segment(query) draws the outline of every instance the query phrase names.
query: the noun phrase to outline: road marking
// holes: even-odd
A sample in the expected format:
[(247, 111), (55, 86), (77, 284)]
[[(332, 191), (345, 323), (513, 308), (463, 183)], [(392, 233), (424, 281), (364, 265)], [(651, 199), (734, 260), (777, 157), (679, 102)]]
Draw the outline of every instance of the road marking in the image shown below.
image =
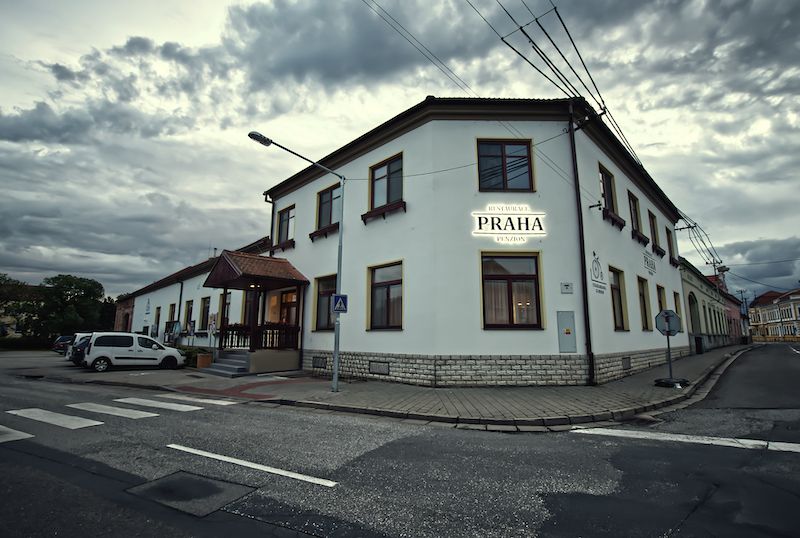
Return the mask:
[(800, 354), (800, 350), (795, 349), (793, 346), (789, 346), (791, 350), (795, 352), (796, 353)]
[(74, 416), (57, 413), (36, 408), (27, 408), (29, 409), (9, 410), (7, 413), (55, 425), (69, 429), (76, 429), (105, 424), (101, 422)]
[(792, 443), (773, 442), (753, 439), (742, 439), (667, 433), (638, 431), (618, 429), (594, 428), (587, 428), (573, 431), (571, 433), (620, 437), (636, 439), (678, 442), (720, 446), (748, 449), (764, 449), (787, 452), (800, 452), (800, 444)]
[(258, 470), (311, 483), (328, 487), (333, 487), (337, 485), (337, 482), (306, 475), (263, 465), (239, 459), (213, 453), (175, 444), (170, 444), (166, 447), (178, 450), (246, 467)]
[(131, 409), (122, 408), (87, 402), (85, 403), (68, 404), (67, 407), (92, 412), (117, 416), (134, 419), (138, 419), (150, 417), (156, 417), (160, 415), (154, 413)]
[(135, 398), (123, 398), (121, 399), (115, 399), (114, 401), (121, 403), (166, 409), (177, 411), (185, 412), (204, 409), (202, 407), (166, 402), (162, 402), (154, 400)]
[(222, 405), (220, 406), (234, 405), (240, 403), (240, 402), (228, 400), (222, 400), (194, 397), (186, 395), (169, 393), (159, 394), (158, 393), (158, 397), (168, 398), (186, 401), (190, 401), (212, 405)]
[(35, 437), (33, 435), (23, 432), (11, 429), (0, 425), (0, 444), (7, 442), (24, 439)]

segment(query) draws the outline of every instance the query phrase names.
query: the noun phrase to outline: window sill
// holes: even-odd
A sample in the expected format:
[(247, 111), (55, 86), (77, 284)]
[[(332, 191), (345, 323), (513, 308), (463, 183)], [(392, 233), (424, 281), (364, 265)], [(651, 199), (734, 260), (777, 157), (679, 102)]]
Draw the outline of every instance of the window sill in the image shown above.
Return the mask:
[(639, 230), (633, 229), (631, 233), (632, 238), (644, 246), (647, 246), (649, 242), (649, 238), (642, 234)]
[(652, 251), (660, 257), (663, 258), (666, 253), (666, 252), (663, 248), (656, 244), (652, 244)]
[(321, 329), (314, 329), (310, 332), (317, 333), (332, 333), (334, 332), (334, 328), (327, 329), (329, 328), (325, 328)]
[(366, 330), (369, 332), (384, 332), (382, 331), (398, 332), (403, 330), (402, 327), (373, 327), (375, 328), (370, 328)]
[(673, 257), (670, 257), (670, 264), (675, 267), (679, 267), (680, 263), (679, 260)]
[(483, 188), (479, 187), (479, 192), (492, 193), (512, 193), (516, 192), (521, 193), (532, 193), (537, 191), (533, 188), (529, 188), (531, 187), (520, 189), (506, 189), (502, 188), (494, 189)]
[(629, 332), (629, 329), (625, 328), (615, 328), (615, 332)]
[(406, 212), (406, 202), (403, 200), (399, 200), (371, 210), (361, 215), (362, 222), (366, 225), (368, 221), (380, 217), (385, 219), (387, 214), (402, 209), (403, 212)]
[(484, 325), (483, 329), (486, 330), (545, 330), (542, 326), (526, 325)]
[(275, 245), (270, 248), (270, 254), (274, 253), (277, 250), (286, 251), (284, 250), (295, 248), (295, 239), (291, 239), (286, 241), (279, 243)]
[(608, 220), (613, 226), (618, 227), (620, 231), (623, 229), (626, 223), (620, 216), (606, 208), (604, 208), (602, 213), (604, 220)]
[(330, 233), (338, 232), (339, 228), (339, 223), (337, 222), (332, 224), (325, 226), (309, 234), (309, 238), (310, 238), (312, 242), (317, 238), (322, 237), (327, 237)]

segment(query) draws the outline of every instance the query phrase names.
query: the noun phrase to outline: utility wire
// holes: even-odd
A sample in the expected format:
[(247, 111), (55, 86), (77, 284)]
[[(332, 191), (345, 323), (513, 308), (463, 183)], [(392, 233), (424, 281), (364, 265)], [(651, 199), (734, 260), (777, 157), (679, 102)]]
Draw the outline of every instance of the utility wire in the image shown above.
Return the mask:
[(800, 261), (800, 258), (792, 258), (794, 259), (774, 260), (770, 261), (754, 262), (743, 263), (725, 264), (730, 267), (733, 266), (741, 266), (762, 265), (789, 262)]
[(766, 287), (780, 290), (785, 291), (792, 291), (792, 289), (786, 288), (781, 287), (768, 284), (755, 280), (748, 278), (733, 272), (729, 271), (728, 273), (736, 277), (752, 283), (758, 284)]

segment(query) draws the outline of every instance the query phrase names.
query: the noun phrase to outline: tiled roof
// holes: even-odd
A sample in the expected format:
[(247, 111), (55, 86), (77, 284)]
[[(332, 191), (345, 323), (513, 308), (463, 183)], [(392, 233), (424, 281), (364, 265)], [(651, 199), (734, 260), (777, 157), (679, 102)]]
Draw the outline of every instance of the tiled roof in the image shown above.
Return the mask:
[(286, 259), (269, 257), (230, 251), (224, 251), (223, 255), (240, 271), (242, 276), (249, 277), (273, 278), (308, 282), (307, 278), (301, 273)]

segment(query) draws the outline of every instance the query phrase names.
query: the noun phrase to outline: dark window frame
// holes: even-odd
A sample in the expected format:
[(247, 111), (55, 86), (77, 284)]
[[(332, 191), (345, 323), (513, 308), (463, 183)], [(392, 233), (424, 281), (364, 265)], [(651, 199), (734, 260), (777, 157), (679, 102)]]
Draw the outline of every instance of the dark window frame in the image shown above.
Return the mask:
[[(532, 139), (477, 139), (478, 182), (479, 192), (536, 192), (533, 169), (532, 148)], [(510, 145), (524, 145), (526, 148), (526, 156), (528, 168), (528, 188), (508, 188), (508, 175), (506, 146)], [(482, 155), (481, 150), (481, 145), (498, 144), (502, 147), (500, 156), (502, 169), (502, 176), (503, 184), (502, 188), (485, 188), (481, 179), (481, 161), (482, 157), (498, 157), (495, 155)]]
[[(370, 308), (370, 330), (402, 330), (403, 306), (403, 262), (400, 261), (369, 267), (370, 284), (370, 292), (369, 296)], [(385, 291), (386, 307), (386, 324), (376, 323), (375, 306), (374, 298), (376, 289), (381, 289), (382, 287)], [(401, 313), (399, 323), (394, 325), (390, 324), (389, 317), (391, 301), (391, 292), (394, 287), (399, 287), (400, 292)], [(378, 269), (399, 266), (401, 271), (401, 278), (389, 281), (375, 282), (375, 273)]]
[[(333, 210), (334, 204), (334, 200), (338, 198), (341, 204), (341, 189), (337, 198), (333, 193), (342, 186), (337, 183), (317, 193), (317, 223), (316, 230), (311, 235), (319, 234), (319, 232), (326, 231), (326, 235), (331, 231), (338, 229), (339, 221), (339, 217), (338, 212), (335, 216)], [(325, 205), (329, 206), (327, 222), (323, 216), (323, 209)], [(327, 196), (327, 200), (323, 199)]]
[[(278, 241), (275, 247), (277, 247), (294, 241), (294, 233), (292, 233), (292, 237), (288, 237), (292, 223), (291, 221), (297, 216), (292, 213), (295, 209), (295, 205), (293, 204), (279, 211), (277, 215), (278, 225), (278, 232), (277, 237)], [(286, 215), (286, 219), (283, 219), (284, 215)]]
[[(538, 276), (539, 270), (539, 253), (499, 253), (483, 252), (481, 256), (481, 287), (483, 303), (482, 313), (483, 329), (498, 329), (543, 329), (541, 306), (541, 288)], [(534, 282), (534, 299), (536, 307), (536, 316), (537, 322), (532, 324), (513, 323), (514, 316), (513, 282)], [(486, 281), (499, 282), (505, 282), (506, 286), (507, 302), (508, 309), (507, 313), (510, 323), (505, 324), (491, 323), (486, 322)], [(533, 259), (535, 273), (531, 274), (496, 275), (492, 274), (488, 275), (484, 274), (484, 262), (485, 258), (504, 258)]]
[(603, 205), (602, 214), (604, 220), (608, 220), (612, 225), (622, 230), (626, 223), (618, 213), (614, 175), (606, 168), (601, 164), (598, 163), (599, 176), (600, 182), (601, 201)]
[[(623, 294), (624, 278), (624, 272), (613, 267), (609, 267), (609, 287), (612, 303), (612, 311), (615, 331), (626, 331), (627, 329), (625, 322), (625, 295)], [(616, 285), (611, 277), (612, 273), (616, 278)], [(619, 316), (617, 310), (617, 300), (619, 305)]]
[(639, 299), (639, 305), (643, 331), (652, 331), (653, 327), (650, 301), (649, 294), (649, 283), (647, 279), (637, 276), (637, 292)]
[(202, 298), (201, 299), (200, 325), (199, 330), (203, 331), (208, 330), (209, 321), (210, 315), (210, 303), (211, 297), (207, 296)]
[[(336, 292), (336, 275), (330, 275), (316, 278), (316, 304), (315, 327), (315, 331), (332, 331), (335, 327), (335, 316), (332, 311), (331, 298)], [(326, 319), (324, 324), (320, 326), (320, 315), (321, 317), (320, 300), (323, 297), (327, 297), (328, 305), (326, 309)], [(324, 292), (321, 285), (323, 282), (332, 283), (332, 287)]]
[[(369, 167), (370, 169), (369, 207), (370, 212), (402, 202), (404, 198), (403, 153), (401, 152)], [(385, 166), (386, 168), (386, 199), (382, 203), (376, 204), (375, 195), (375, 181), (376, 183), (375, 171)], [(390, 194), (392, 191), (389, 184), (393, 181), (399, 181), (399, 197), (392, 200)], [(393, 177), (389, 174), (389, 167), (396, 161), (400, 161), (399, 178)]]

